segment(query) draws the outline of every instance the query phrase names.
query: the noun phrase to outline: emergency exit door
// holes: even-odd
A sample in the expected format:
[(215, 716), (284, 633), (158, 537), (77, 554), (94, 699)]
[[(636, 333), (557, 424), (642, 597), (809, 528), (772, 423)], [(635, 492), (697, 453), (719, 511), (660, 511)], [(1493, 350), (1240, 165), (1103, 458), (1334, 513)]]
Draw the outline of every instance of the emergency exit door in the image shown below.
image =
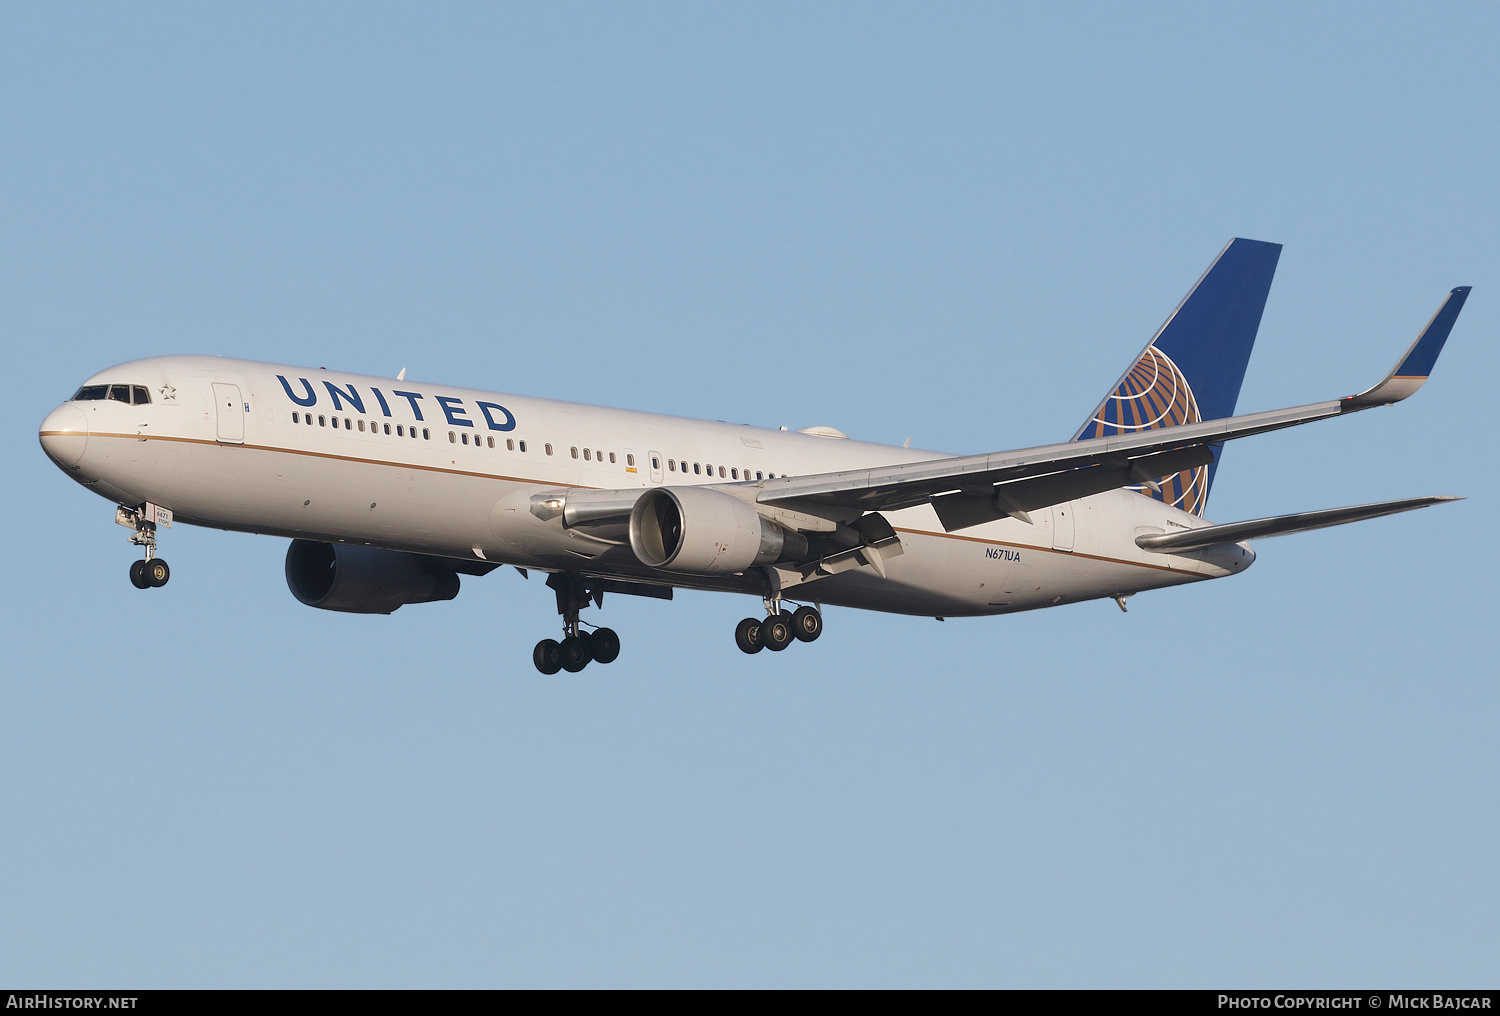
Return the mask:
[(238, 385), (223, 383), (214, 383), (212, 387), (216, 403), (217, 425), (217, 439), (219, 443), (234, 444), (243, 444), (245, 426), (244, 421), (247, 410), (241, 399)]

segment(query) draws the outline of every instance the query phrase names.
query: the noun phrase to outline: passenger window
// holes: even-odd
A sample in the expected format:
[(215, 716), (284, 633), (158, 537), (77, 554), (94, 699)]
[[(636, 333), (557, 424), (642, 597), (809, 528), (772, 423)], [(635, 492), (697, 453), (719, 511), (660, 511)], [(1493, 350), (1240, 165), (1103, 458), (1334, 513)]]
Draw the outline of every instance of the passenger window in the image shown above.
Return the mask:
[(311, 426), (313, 423), (313, 418), (311, 414), (304, 414), (303, 420), (305, 424)]
[[(635, 466), (635, 458), (633, 454), (627, 454), (627, 466)], [(615, 461), (613, 452), (611, 454), (611, 463)]]
[(358, 423), (358, 429), (361, 433), (365, 431), (365, 422), (362, 418)]
[(739, 479), (739, 472), (737, 468), (731, 468), (730, 471), (732, 479)]
[(487, 437), (487, 444), (489, 448), (495, 448), (495, 442), (493, 437)]
[(546, 443), (544, 447), (545, 453), (549, 456), (553, 455), (553, 447), (550, 443)]
[(507, 450), (514, 450), (514, 439), (506, 439), (506, 446)]
[(763, 479), (762, 473), (758, 470), (755, 475), (755, 479), (759, 480)]
[(658, 458), (654, 457), (653, 456), (652, 460), (652, 469), (660, 469), (660, 463)]
[(384, 435), (391, 435), (391, 425), (387, 423), (383, 425)]
[(450, 431), (449, 436), (450, 443), (456, 443), (456, 436), (454, 432)]
[(403, 425), (396, 425), (396, 436), (404, 436), (404, 432)]
[(721, 465), (718, 469), (718, 473), (720, 478), (725, 478), (726, 474), (726, 469)]
[(293, 410), (292, 416), (292, 420), (294, 424), (300, 423), (299, 413)]
[(107, 389), (107, 385), (93, 385), (91, 386), (84, 386), (80, 388), (73, 398), (73, 401), (94, 401), (106, 399)]
[(131, 401), (131, 397), (130, 386), (126, 385), (114, 385), (110, 387), (109, 394), (109, 399), (129, 404)]
[(134, 404), (139, 405), (150, 403), (150, 399), (148, 389), (142, 386), (133, 386)]
[(518, 444), (518, 448), (520, 452), (525, 453), (527, 449), (526, 448), (526, 442), (522, 439)]
[(668, 471), (676, 471), (676, 464), (674, 459), (668, 459)]
[(591, 450), (585, 447), (583, 451), (583, 456), (585, 461), (591, 461)]
[(320, 415), (318, 418), (318, 425), (321, 427), (326, 425), (326, 418)]
[(344, 429), (347, 431), (352, 429), (352, 422), (350, 418), (345, 418), (344, 423)]
[[(423, 440), (430, 440), (430, 432), (428, 428), (423, 428)], [(415, 430), (413, 429), (412, 433), (415, 438)]]
[(695, 474), (700, 474), (701, 470), (700, 469), (700, 464), (694, 462), (693, 469)]
[(571, 449), (571, 457), (576, 460), (579, 456), (579, 449), (574, 445)]

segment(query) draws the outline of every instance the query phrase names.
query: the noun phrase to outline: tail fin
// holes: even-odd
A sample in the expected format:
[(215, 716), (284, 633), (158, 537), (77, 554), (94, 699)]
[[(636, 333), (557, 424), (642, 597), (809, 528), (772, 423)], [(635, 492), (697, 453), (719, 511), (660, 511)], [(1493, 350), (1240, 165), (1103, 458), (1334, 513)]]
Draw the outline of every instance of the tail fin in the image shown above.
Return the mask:
[[(1081, 440), (1232, 417), (1281, 250), (1280, 244), (1237, 238), (1230, 241), (1074, 437)], [(1214, 444), (1212, 463), (1178, 473), (1154, 486), (1132, 488), (1187, 511), (1202, 516), (1223, 445)]]

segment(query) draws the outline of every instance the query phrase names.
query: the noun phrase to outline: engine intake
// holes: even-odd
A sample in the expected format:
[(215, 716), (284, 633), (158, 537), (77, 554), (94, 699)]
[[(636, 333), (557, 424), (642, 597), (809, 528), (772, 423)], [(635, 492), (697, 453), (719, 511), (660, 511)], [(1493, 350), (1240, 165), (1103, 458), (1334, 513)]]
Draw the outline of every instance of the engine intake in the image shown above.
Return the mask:
[(418, 555), (366, 547), (296, 539), (289, 546), (284, 570), (290, 591), (301, 603), (318, 608), (345, 612), (390, 614), (404, 604), (451, 600), (459, 593), (460, 583), (457, 573)]
[(632, 550), (645, 565), (666, 570), (699, 574), (729, 574), (742, 572), (750, 567), (801, 558), (809, 552), (806, 538), (761, 517), (749, 503), (722, 492), (698, 487), (659, 487), (648, 491), (639, 497), (630, 515), (629, 536)]

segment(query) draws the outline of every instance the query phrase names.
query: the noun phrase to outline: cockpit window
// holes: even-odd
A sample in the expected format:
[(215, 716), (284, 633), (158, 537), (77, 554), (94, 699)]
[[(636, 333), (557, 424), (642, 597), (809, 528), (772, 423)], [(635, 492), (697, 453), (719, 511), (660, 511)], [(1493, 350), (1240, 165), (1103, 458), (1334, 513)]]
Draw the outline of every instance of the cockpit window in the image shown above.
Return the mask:
[(142, 405), (150, 404), (151, 400), (148, 387), (138, 385), (106, 385), (99, 384), (82, 386), (73, 397), (71, 401), (86, 401), (113, 400), (127, 404)]

